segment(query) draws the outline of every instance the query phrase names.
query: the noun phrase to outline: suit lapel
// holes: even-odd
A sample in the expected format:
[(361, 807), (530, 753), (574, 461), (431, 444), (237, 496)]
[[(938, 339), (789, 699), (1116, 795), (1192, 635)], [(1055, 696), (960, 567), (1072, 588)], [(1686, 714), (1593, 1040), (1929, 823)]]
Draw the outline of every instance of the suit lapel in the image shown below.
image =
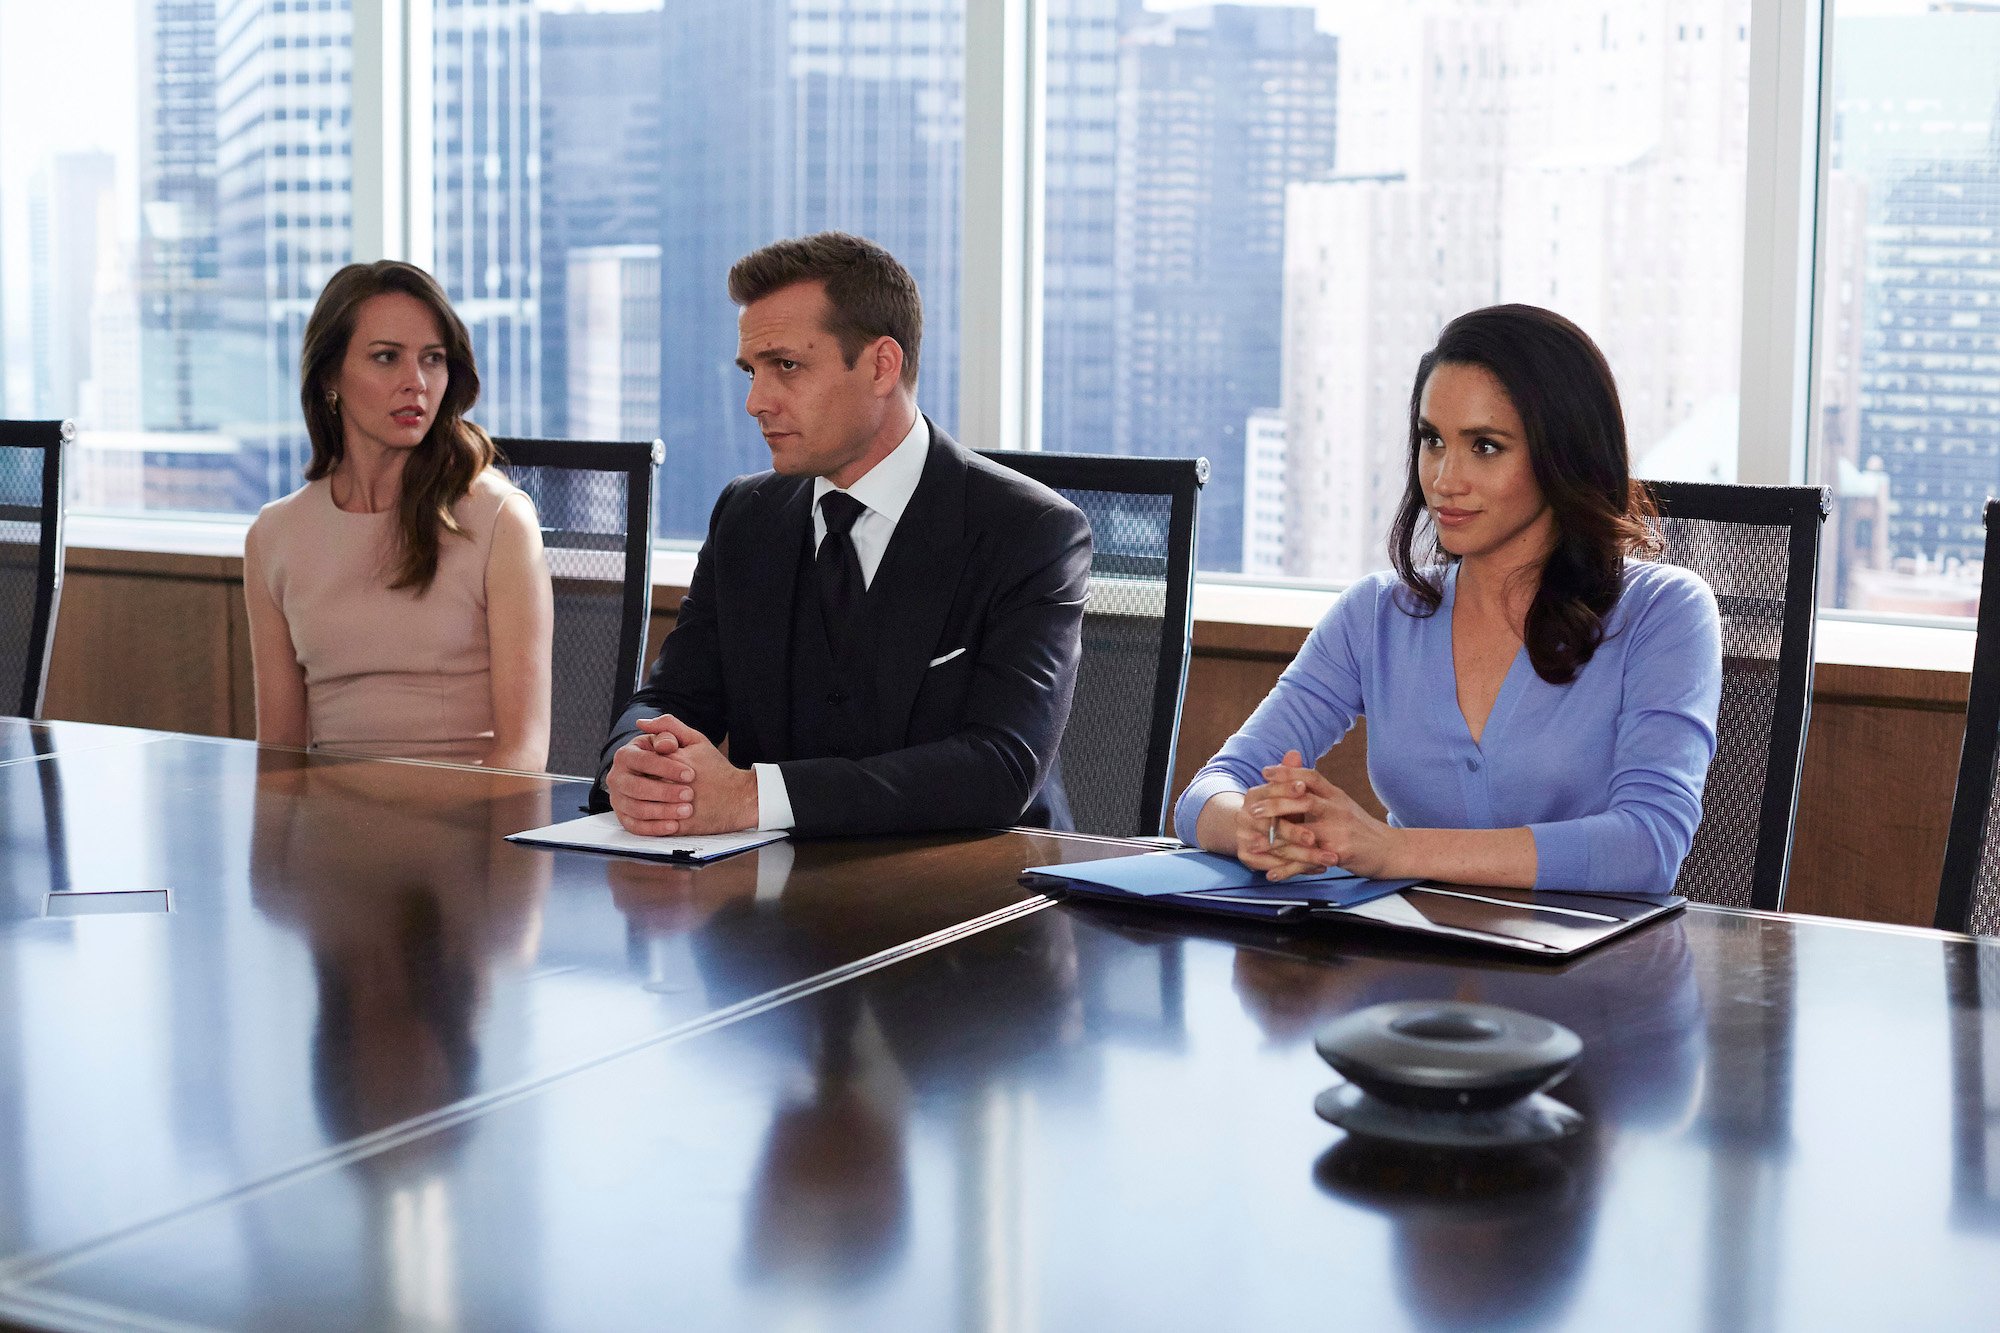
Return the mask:
[(720, 604), (744, 609), (736, 618), (736, 651), (728, 655), (726, 687), (740, 719), (751, 723), (754, 754), (740, 757), (732, 745), (732, 756), (739, 765), (767, 755), (783, 755), (789, 746), (790, 642), (800, 554), (809, 532), (811, 480), (772, 476), (759, 484), (746, 514), (732, 586), (719, 593)]
[(952, 607), (966, 564), (965, 504), (966, 462), (958, 445), (931, 423), (931, 439), (921, 479), (893, 534), (865, 600), (864, 632), (883, 645), (875, 726), (880, 747), (886, 751), (905, 745), (913, 706)]

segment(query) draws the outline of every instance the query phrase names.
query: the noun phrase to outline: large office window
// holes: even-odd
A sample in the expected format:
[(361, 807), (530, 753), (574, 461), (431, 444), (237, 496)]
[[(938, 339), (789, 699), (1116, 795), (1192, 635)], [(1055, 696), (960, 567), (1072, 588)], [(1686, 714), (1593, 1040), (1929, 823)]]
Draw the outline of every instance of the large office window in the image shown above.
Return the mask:
[(72, 506), (101, 510), (247, 513), (298, 485), (304, 458), (295, 372), (303, 323), (320, 284), (350, 256), (350, 16), (341, 0), (68, 0), (62, 5), (0, 0), (0, 324), (6, 353), (0, 410), (13, 417), (71, 417), (82, 429), (70, 469)]
[(497, 433), (537, 433), (561, 438), (666, 440), (658, 532), (667, 538), (698, 539), (718, 490), (730, 477), (768, 465), (768, 453), (742, 406), (747, 383), (735, 365), (736, 317), (724, 283), (731, 262), (772, 239), (832, 227), (875, 237), (912, 269), (926, 302), (920, 405), (948, 430), (957, 420), (964, 58), (964, 0), (749, 0), (745, 3), (605, 7), (530, 0), (434, 2), (435, 254), (438, 271), (474, 331), (487, 388), (477, 418)]
[[(1749, 37), (1791, 11), (1786, 0), (1389, 0), (1369, 5), (1042, 0), (1047, 74), (1041, 443), (1052, 450), (1209, 457), (1201, 562), (1207, 571), (1337, 582), (1381, 564), (1384, 527), (1403, 480), (1403, 420), (1415, 358), (1450, 315), (1493, 300), (1530, 300), (1568, 313), (1601, 341), (1618, 372), (1642, 475), (1734, 479), (1741, 379)], [(965, 174), (966, 100), (966, 0), (750, 0), (728, 5), (611, 0), (413, 0), (427, 25), (429, 141), (422, 249), (472, 327), (487, 387), (476, 417), (499, 434), (667, 439), (660, 535), (695, 539), (720, 483), (765, 457), (742, 400), (724, 272), (738, 255), (772, 238), (836, 225), (876, 236), (912, 266), (927, 298), (922, 405), (950, 429), (960, 415), (961, 347)], [(0, 0), (0, 413), (78, 420), (72, 503), (105, 512), (246, 514), (298, 484), (304, 458), (295, 381), (299, 336), (318, 287), (353, 252), (353, 0)], [(1822, 587), (1827, 604), (1862, 611), (1968, 615), (1978, 594), (1981, 501), (2000, 480), (2000, 14), (1984, 7), (1825, 0), (1830, 75), (1819, 187), (1812, 427), (1804, 475), (1837, 491)], [(1751, 255), (1751, 281), (1782, 256)]]
[(1976, 611), (1983, 558), (1982, 502), (2000, 490), (2000, 12), (1968, 6), (1918, 7), (1875, 0), (1839, 0), (1828, 5), (1833, 55), (1815, 333), (1818, 427), (1813, 453), (1814, 478), (1837, 494), (1820, 589), (1824, 604), (1868, 612), (1970, 617)]
[[(743, 398), (724, 274), (734, 258), (776, 237), (836, 226), (879, 238), (913, 269), (927, 300), (921, 405), (948, 429), (957, 419), (964, 59), (963, 0), (752, 0), (751, 4), (593, 7), (549, 0), (436, 0), (430, 12), (432, 134), (429, 259), (473, 333), (484, 385), (475, 418), (498, 434), (668, 439), (660, 534), (697, 538), (720, 484), (766, 458)], [(352, 254), (351, 18), (349, 0), (143, 0), (135, 28), (130, 2), (0, 3), (0, 326), (8, 330), (3, 410), (15, 416), (71, 416), (82, 428), (72, 503), (91, 510), (248, 513), (299, 484), (304, 457), (295, 383), (300, 334), (320, 284)], [(86, 52), (106, 76), (80, 112), (60, 54)]]
[(1403, 483), (1407, 403), (1417, 358), (1452, 315), (1501, 300), (1533, 301), (1569, 315), (1600, 341), (1619, 376), (1638, 466), (1646, 476), (1734, 479), (1740, 346), (1749, 0), (1522, 0), (1509, 4), (1416, 0), (1350, 5), (1183, 6), (1168, 0), (1050, 0), (1044, 444), (1077, 451), (1208, 456), (1213, 475), (1203, 501), (1201, 563), (1205, 570), (1341, 581), (1386, 564), (1383, 536)]

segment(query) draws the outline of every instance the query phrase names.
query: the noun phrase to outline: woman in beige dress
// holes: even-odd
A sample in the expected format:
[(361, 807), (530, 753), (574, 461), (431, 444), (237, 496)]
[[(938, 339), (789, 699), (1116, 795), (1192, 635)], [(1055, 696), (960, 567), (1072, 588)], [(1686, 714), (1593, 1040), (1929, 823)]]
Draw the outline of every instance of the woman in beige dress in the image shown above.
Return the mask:
[(305, 328), (300, 391), (311, 449), (304, 488), (263, 508), (245, 540), (245, 578), (260, 742), (539, 771), (546, 764), (550, 722), (551, 589), (532, 501), (496, 469), (491, 438), (464, 417), (480, 392), (469, 336), (436, 281), (415, 266), (386, 260), (346, 266), (329, 280)]

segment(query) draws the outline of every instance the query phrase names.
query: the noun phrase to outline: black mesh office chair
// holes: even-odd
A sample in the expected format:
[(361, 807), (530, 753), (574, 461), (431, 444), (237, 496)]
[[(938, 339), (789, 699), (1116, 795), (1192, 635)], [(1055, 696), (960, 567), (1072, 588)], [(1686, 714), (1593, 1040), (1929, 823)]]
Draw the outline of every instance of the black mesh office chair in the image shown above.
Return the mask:
[(662, 443), (614, 443), (498, 438), (501, 468), (537, 505), (554, 592), (555, 619), (552, 650), (552, 720), (548, 770), (555, 773), (594, 778), (610, 727), (640, 683), (651, 600), (652, 513)]
[(1713, 590), (1720, 610), (1723, 668), (1716, 755), (1706, 779), (1701, 823), (1675, 889), (1693, 901), (1777, 911), (1785, 889), (1810, 703), (1819, 539), (1831, 499), (1826, 489), (1654, 481), (1649, 485), (1660, 511), (1665, 561), (1699, 573)]
[(1093, 559), (1076, 693), (1057, 759), (1078, 831), (1120, 836), (1158, 836), (1163, 828), (1191, 643), (1191, 601), (1200, 490), (1209, 476), (1206, 459), (1166, 459), (995, 451), (984, 454), (1060, 492), (1086, 514), (1093, 534)]
[(1975, 651), (1960, 763), (1934, 921), (1937, 928), (1983, 935), (2000, 934), (2000, 827), (1991, 818), (1996, 749), (2000, 736), (2000, 500), (1988, 499), (1984, 507), (1985, 549)]
[(63, 550), (62, 462), (64, 446), (74, 438), (73, 425), (64, 421), (0, 421), (0, 693), (0, 710), (33, 719), (40, 715), (60, 594)]

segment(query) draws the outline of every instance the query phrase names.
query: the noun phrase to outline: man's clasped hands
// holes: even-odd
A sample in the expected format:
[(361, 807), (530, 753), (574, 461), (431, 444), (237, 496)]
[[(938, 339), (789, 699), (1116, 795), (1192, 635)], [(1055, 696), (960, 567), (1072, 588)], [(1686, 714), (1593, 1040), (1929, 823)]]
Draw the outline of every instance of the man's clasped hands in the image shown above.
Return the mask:
[(692, 835), (739, 831), (756, 827), (759, 820), (757, 776), (753, 770), (735, 766), (706, 736), (668, 713), (638, 722), (641, 734), (616, 751), (605, 784), (614, 811), (627, 831), (644, 836)]

